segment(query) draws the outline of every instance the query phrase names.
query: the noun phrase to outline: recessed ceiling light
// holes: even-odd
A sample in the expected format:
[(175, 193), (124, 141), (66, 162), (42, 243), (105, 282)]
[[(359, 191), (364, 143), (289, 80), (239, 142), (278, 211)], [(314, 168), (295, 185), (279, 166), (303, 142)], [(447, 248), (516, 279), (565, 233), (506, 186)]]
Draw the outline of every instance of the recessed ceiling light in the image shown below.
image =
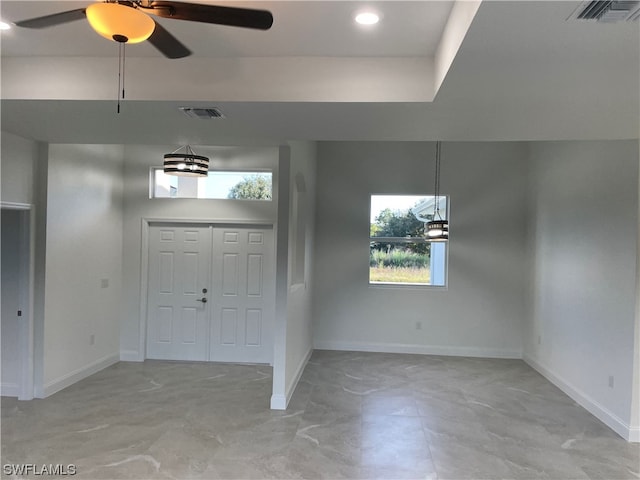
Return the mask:
[(355, 20), (358, 24), (365, 25), (372, 25), (378, 23), (380, 18), (376, 13), (370, 12), (362, 12), (356, 15)]
[(11, 28), (11, 25), (5, 22), (0, 21), (0, 30), (7, 30)]

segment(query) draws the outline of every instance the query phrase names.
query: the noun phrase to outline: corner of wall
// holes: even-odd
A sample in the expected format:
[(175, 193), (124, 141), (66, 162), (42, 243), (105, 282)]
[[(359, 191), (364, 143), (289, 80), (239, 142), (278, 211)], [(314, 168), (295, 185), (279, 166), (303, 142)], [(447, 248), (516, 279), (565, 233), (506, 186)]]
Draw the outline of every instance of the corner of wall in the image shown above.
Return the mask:
[(628, 440), (632, 442), (640, 442), (640, 139), (638, 142), (638, 162), (639, 166), (638, 171), (638, 200), (637, 213), (638, 217), (637, 221), (638, 229), (637, 234), (636, 265), (636, 291), (634, 347), (633, 352), (632, 389), (630, 432)]
[(533, 155), (533, 146), (532, 142), (526, 142), (525, 146), (526, 192), (525, 196), (526, 208), (526, 226), (525, 241), (526, 245), (525, 250), (527, 254), (525, 269), (527, 276), (525, 280), (525, 315), (523, 320), (522, 343), (523, 356), (531, 356), (536, 357), (531, 347), (534, 343), (535, 315), (534, 301), (535, 295), (536, 263), (536, 256), (537, 252), (535, 239), (536, 237), (536, 199), (535, 190), (533, 187), (535, 171), (535, 159)]
[(289, 213), (291, 149), (287, 146), (280, 146), (279, 151), (278, 174), (278, 197), (276, 231), (276, 289), (274, 341), (272, 396), (271, 409), (286, 409), (286, 375), (287, 353), (287, 305), (288, 283), (288, 263)]
[[(528, 215), (529, 286), (527, 311), (523, 336), (524, 361), (626, 440), (640, 441), (640, 228), (638, 224), (640, 181), (638, 148), (632, 149), (628, 141), (529, 142), (528, 187)], [(591, 193), (599, 188), (617, 193), (611, 196), (618, 212), (624, 212), (624, 221), (618, 218), (618, 226), (629, 226), (623, 238), (630, 240), (620, 249), (605, 250), (606, 239), (587, 236), (598, 202), (589, 203)], [(599, 273), (614, 276), (625, 275), (626, 292), (623, 301), (612, 301), (613, 286), (606, 285), (597, 295), (580, 283), (574, 286), (572, 273), (587, 267), (588, 252), (604, 252), (598, 262), (602, 267)], [(622, 304), (625, 308), (611, 317), (616, 319), (615, 327), (608, 321), (606, 328), (610, 333), (609, 338), (602, 339), (603, 326), (598, 324), (603, 316), (594, 315), (590, 322), (583, 322), (584, 317), (599, 309), (610, 311)], [(630, 261), (635, 263), (635, 314), (633, 310), (633, 294), (630, 280), (634, 274)], [(635, 251), (631, 235), (634, 220), (637, 229)], [(616, 386), (620, 391), (611, 390), (613, 373), (617, 375)], [(610, 388), (606, 387), (606, 375), (610, 375)], [(609, 363), (594, 361), (605, 356)], [(598, 383), (591, 380), (597, 375), (603, 380)], [(576, 245), (575, 238), (585, 239), (580, 245)], [(629, 176), (634, 169), (638, 178)], [(569, 289), (574, 297), (563, 294)], [(584, 308), (584, 301), (594, 303)], [(588, 369), (591, 375), (581, 374)], [(610, 167), (615, 160), (617, 167)], [(631, 349), (633, 356), (626, 356)]]
[(575, 387), (573, 383), (557, 375), (549, 368), (538, 361), (530, 357), (525, 355), (523, 359), (526, 363), (588, 411), (623, 438), (631, 442), (636, 442), (640, 441), (640, 429), (628, 424), (603, 405), (595, 400), (589, 395), (583, 391)]
[(127, 362), (142, 362), (145, 360), (144, 359), (137, 350), (122, 350), (121, 349), (119, 359), (120, 357), (120, 361)]
[(34, 307), (33, 312), (34, 326), (34, 396), (38, 398), (44, 398), (45, 394), (44, 387), (44, 342), (45, 290), (46, 258), (47, 230), (48, 169), (49, 163), (49, 144), (40, 141), (37, 147), (37, 156), (34, 168), (34, 202), (36, 206), (35, 215), (35, 231), (34, 280)]
[(38, 398), (45, 398), (94, 374), (118, 362), (120, 359), (117, 354), (112, 354), (99, 359), (60, 377), (46, 383), (41, 391), (42, 395)]

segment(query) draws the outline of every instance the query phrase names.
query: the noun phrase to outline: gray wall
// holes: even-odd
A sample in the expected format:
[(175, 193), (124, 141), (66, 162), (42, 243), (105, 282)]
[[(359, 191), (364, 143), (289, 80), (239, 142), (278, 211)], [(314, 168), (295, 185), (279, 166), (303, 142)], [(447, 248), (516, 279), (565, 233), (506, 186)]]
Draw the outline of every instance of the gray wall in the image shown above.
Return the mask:
[[(316, 348), (368, 350), (505, 357), (521, 357), (522, 325), (525, 312), (526, 145), (518, 143), (442, 143), (441, 193), (450, 195), (451, 214), (447, 289), (368, 286), (369, 204), (371, 194), (433, 194), (435, 143), (357, 142), (321, 142), (318, 148), (317, 206), (314, 293), (314, 344)], [(422, 330), (415, 330), (416, 321), (422, 321)]]
[[(628, 437), (630, 426), (638, 429), (639, 425), (631, 425), (632, 408), (639, 409), (639, 405), (632, 406), (633, 383), (639, 372), (633, 372), (634, 359), (640, 352), (634, 349), (634, 339), (640, 333), (637, 329), (636, 306), (637, 287), (636, 280), (638, 237), (638, 141), (595, 141), (591, 142), (547, 142), (531, 144), (530, 211), (531, 286), (530, 314), (525, 327), (524, 344), (525, 359), (561, 387), (565, 391), (622, 435)], [(613, 376), (613, 387), (608, 385)]]
[[(122, 165), (123, 151), (121, 146), (91, 145), (49, 145), (46, 221), (46, 256), (44, 310), (44, 364), (43, 389), (37, 396), (46, 396), (102, 368), (119, 360), (119, 326), (121, 298), (122, 260)], [(109, 286), (102, 285), (105, 279)]]
[(1, 135), (1, 154), (0, 167), (1, 189), (1, 201), (28, 204), (34, 204), (33, 186), (35, 166), (38, 153), (38, 147), (36, 142), (3, 131)]
[[(18, 394), (21, 399), (29, 399), (33, 397), (33, 383), (42, 384), (43, 354), (44, 281), (45, 232), (46, 200), (46, 178), (43, 185), (41, 181), (46, 171), (46, 145), (3, 131), (1, 135), (2, 152), (0, 161), (1, 199), (5, 207), (15, 204), (30, 205), (29, 210), (22, 213), (21, 240), (23, 248), (21, 260), (28, 262), (23, 273), (25, 282), (20, 291), (20, 304), (23, 314), (20, 324), (20, 351), (22, 356), (20, 390)], [(3, 350), (3, 369), (6, 358)], [(3, 327), (3, 343), (10, 340), (5, 340)], [(12, 335), (7, 332), (8, 338)]]
[[(27, 301), (29, 294), (20, 290), (29, 285), (20, 285), (21, 274), (19, 260), (19, 252), (26, 256), (30, 253), (29, 240), (24, 238), (21, 229), (21, 217), (24, 213), (3, 209), (1, 214), (2, 218), (2, 335), (2, 395), (18, 396), (22, 380), (21, 376), (20, 343), (29, 340), (21, 338), (16, 312), (20, 307), (23, 311), (22, 322), (29, 322), (31, 311)], [(34, 141), (23, 138), (7, 132), (2, 132), (0, 166), (0, 198), (1, 202), (33, 205), (37, 202), (34, 196), (34, 178), (38, 155), (38, 144)], [(20, 243), (24, 240), (27, 244), (20, 249)], [(27, 257), (20, 261), (30, 261)], [(27, 215), (34, 215), (31, 210)]]
[[(314, 222), (316, 167), (316, 144), (307, 142), (291, 142), (290, 190), (288, 268), (287, 322), (286, 329), (286, 366), (285, 379), (287, 401), (292, 395), (299, 377), (312, 350), (312, 319), (311, 305), (313, 288), (312, 283), (313, 272)], [(302, 209), (300, 215), (296, 215), (298, 207)], [(304, 269), (297, 262), (304, 262)]]

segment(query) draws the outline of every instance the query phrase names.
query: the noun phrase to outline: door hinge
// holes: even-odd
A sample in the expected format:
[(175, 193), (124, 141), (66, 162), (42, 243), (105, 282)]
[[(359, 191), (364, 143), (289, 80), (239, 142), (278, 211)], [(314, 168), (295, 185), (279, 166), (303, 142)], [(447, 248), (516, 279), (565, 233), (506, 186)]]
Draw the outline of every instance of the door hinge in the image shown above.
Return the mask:
[(22, 311), (20, 310), (17, 311), (17, 316), (20, 317), (22, 316)]

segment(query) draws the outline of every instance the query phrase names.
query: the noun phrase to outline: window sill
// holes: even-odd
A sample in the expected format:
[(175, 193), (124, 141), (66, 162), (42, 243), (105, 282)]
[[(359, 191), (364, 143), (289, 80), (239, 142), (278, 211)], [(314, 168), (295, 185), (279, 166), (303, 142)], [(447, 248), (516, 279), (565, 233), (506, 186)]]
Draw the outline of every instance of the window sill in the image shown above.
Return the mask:
[(396, 282), (398, 283), (376, 282), (369, 282), (368, 287), (375, 289), (401, 289), (406, 290), (410, 289), (421, 290), (438, 290), (445, 291), (449, 289), (447, 285), (438, 286), (440, 285), (434, 285), (423, 283), (404, 283)]

